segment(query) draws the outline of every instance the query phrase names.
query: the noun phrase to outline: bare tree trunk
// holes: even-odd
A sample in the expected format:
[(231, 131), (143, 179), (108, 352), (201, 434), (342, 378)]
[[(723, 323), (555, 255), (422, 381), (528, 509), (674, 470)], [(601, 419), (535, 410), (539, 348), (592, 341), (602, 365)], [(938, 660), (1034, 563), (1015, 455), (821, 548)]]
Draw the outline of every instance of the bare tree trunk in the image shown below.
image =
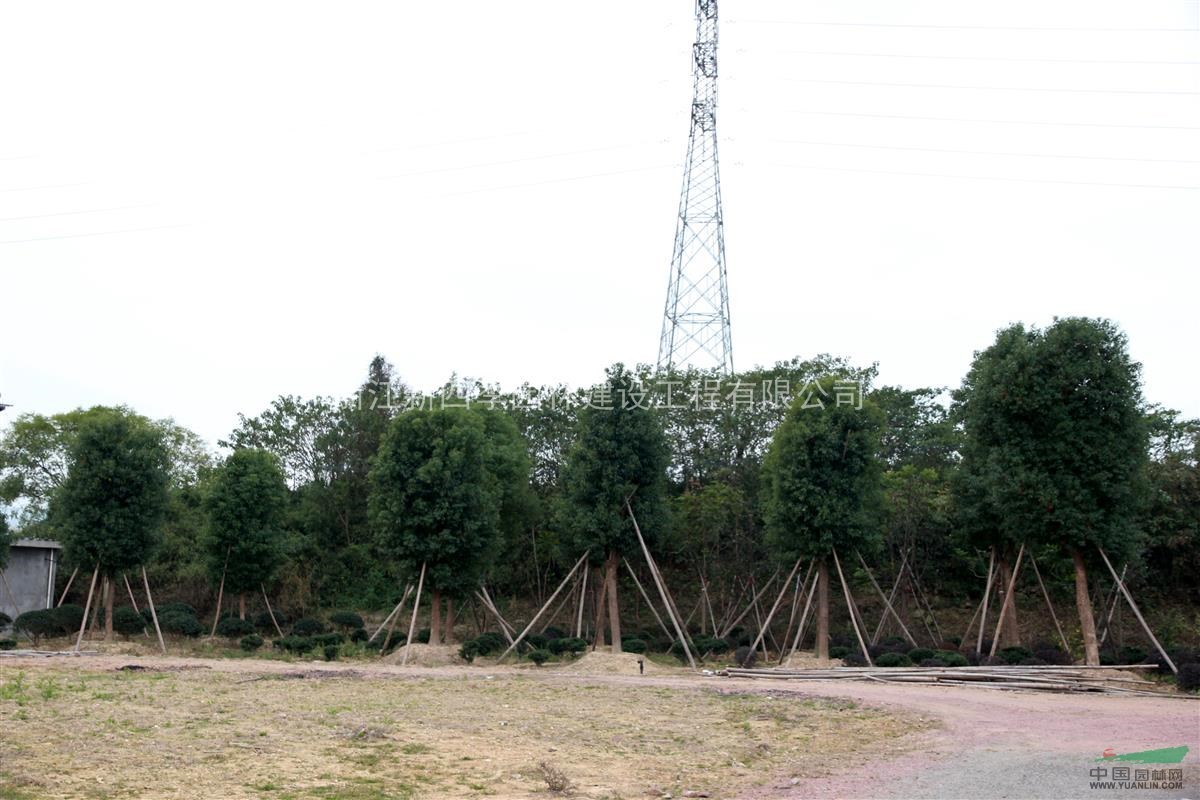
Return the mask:
[(1020, 646), (1021, 642), (1020, 633), (1017, 620), (1015, 597), (1005, 605), (1006, 595), (1013, 571), (1007, 556), (997, 558), (1000, 575), (999, 587), (1000, 593), (998, 601), (1004, 613), (999, 647), (1007, 647)]
[(440, 644), (441, 630), (441, 594), (440, 589), (434, 588), (431, 591), (431, 606), (430, 633), (429, 644)]
[(1087, 582), (1087, 573), (1082, 554), (1077, 548), (1071, 547), (1069, 550), (1074, 563), (1075, 577), (1076, 601), (1081, 627), (1085, 652), (1085, 664), (1093, 666), (1100, 664), (1095, 622)]
[(454, 628), (456, 621), (456, 613), (453, 599), (450, 597), (446, 597), (446, 614), (445, 618), (443, 639), (445, 643), (452, 643), (455, 641), (454, 634)]
[(604, 644), (605, 613), (606, 609), (605, 605), (607, 596), (607, 583), (597, 577), (594, 581), (595, 586), (594, 593), (595, 623), (594, 629), (593, 650)]
[(246, 619), (246, 596), (244, 592), (239, 593), (239, 619), (244, 620)]
[(113, 580), (106, 580), (105, 587), (106, 590), (105, 595), (105, 642), (110, 642), (113, 638), (113, 612), (115, 589)]
[(817, 659), (829, 659), (829, 596), (828, 592), (829, 576), (826, 560), (822, 559), (819, 566), (818, 591), (817, 625), (815, 651)]
[(609, 553), (606, 563), (605, 584), (608, 602), (608, 612), (610, 629), (611, 653), (621, 653), (622, 649), (619, 607), (617, 588), (617, 572), (619, 557), (615, 550)]

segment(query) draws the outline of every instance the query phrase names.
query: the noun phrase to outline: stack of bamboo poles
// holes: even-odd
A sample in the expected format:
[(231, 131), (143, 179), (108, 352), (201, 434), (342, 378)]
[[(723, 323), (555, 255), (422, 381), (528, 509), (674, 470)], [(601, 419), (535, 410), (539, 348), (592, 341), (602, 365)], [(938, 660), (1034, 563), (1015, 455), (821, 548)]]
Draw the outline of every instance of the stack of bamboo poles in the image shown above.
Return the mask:
[(717, 674), (728, 677), (785, 680), (855, 680), (894, 683), (965, 685), (988, 689), (1049, 691), (1054, 692), (1092, 692), (1182, 697), (1200, 700), (1200, 696), (1164, 693), (1152, 690), (1159, 685), (1151, 681), (1114, 674), (1115, 669), (1120, 671), (1157, 669), (1156, 663), (1115, 667), (1035, 665), (1023, 666), (914, 667), (902, 668), (845, 667), (822, 669), (761, 669), (729, 668)]

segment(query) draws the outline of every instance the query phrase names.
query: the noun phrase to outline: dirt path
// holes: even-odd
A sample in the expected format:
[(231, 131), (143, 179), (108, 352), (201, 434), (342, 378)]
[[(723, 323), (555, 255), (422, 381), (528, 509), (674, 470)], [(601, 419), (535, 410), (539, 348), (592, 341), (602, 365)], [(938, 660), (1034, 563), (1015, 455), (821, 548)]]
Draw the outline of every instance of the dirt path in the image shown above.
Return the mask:
[[(746, 800), (773, 798), (1087, 798), (1200, 798), (1200, 702), (1163, 698), (1104, 695), (1065, 695), (952, 687), (834, 682), (770, 682), (696, 675), (680, 670), (651, 675), (587, 674), (527, 667), (404, 667), (375, 663), (284, 662), (265, 660), (138, 657), (104, 655), (77, 659), (2, 659), (0, 666), (30, 669), (73, 662), (86, 669), (115, 669), (129, 663), (152, 669), (200, 669), (249, 674), (330, 672), (402, 679), (461, 678), (466, 674), (519, 674), (555, 684), (710, 688), (723, 692), (845, 698), (873, 706), (896, 708), (939, 723), (937, 729), (899, 739), (880, 756), (867, 764), (828, 764), (827, 776), (799, 778), (787, 773), (774, 776), (768, 784), (742, 796)], [(1186, 745), (1191, 749), (1183, 764), (1170, 767), (1183, 770), (1183, 788), (1163, 790), (1091, 788), (1096, 761), (1107, 748), (1123, 753)], [(1128, 765), (1132, 768), (1167, 769), (1168, 765)]]

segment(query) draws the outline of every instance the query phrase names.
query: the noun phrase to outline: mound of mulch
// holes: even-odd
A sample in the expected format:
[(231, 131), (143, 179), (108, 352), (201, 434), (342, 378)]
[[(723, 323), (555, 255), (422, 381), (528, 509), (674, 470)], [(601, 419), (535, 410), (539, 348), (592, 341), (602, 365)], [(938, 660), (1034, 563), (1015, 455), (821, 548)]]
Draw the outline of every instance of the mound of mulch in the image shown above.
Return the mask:
[(459, 645), (441, 645), (414, 643), (398, 648), (383, 659), (383, 663), (395, 665), (400, 665), (405, 659), (405, 652), (408, 651), (407, 666), (419, 666), (432, 667), (462, 664), (463, 660), (458, 656)]

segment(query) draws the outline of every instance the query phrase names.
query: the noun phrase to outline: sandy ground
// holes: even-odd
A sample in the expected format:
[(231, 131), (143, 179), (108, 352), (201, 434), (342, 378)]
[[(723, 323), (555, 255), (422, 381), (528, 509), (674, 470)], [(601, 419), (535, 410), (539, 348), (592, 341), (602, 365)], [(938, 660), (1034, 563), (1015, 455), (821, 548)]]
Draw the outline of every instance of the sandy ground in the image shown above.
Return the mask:
[[(659, 666), (649, 675), (635, 674), (636, 659), (627, 658), (585, 669), (480, 666), (470, 667), (403, 667), (377, 663), (291, 663), (275, 661), (100, 656), (80, 659), (0, 659), (0, 678), (19, 668), (35, 679), (39, 672), (65, 670), (110, 671), (128, 663), (170, 671), (228, 673), (237, 682), (300, 672), (359, 679), (335, 683), (348, 686), (405, 677), (426, 687), (453, 686), (480, 681), (526, 681), (567, 717), (594, 714), (613, 701), (644, 730), (694, 730), (694, 737), (650, 750), (613, 748), (630, 731), (614, 729), (588, 740), (586, 726), (558, 732), (575, 740), (550, 745), (557, 734), (527, 729), (523, 738), (506, 743), (519, 753), (497, 763), (499, 777), (470, 790), (471, 782), (449, 785), (416, 783), (413, 794), (245, 794), (252, 797), (468, 797), (477, 793), (500, 797), (550, 797), (530, 776), (511, 771), (554, 746), (553, 758), (577, 774), (580, 797), (680, 796), (688, 790), (747, 800), (774, 798), (1200, 798), (1200, 701), (1167, 698), (998, 691), (976, 688), (834, 682), (771, 682), (703, 676)], [(1090, 788), (1090, 771), (1106, 748), (1125, 753), (1182, 745), (1192, 748), (1183, 764), (1183, 788), (1166, 790)], [(880, 736), (869, 736), (861, 729), (813, 728), (807, 738), (792, 736), (801, 719), (788, 708), (833, 708), (826, 699), (851, 701), (857, 710), (887, 712), (857, 719)], [(715, 692), (739, 702), (763, 701), (740, 709), (740, 717), (713, 715), (706, 703)], [(456, 732), (457, 738), (446, 745), (448, 753), (481, 745), (468, 729)], [(740, 738), (746, 741), (736, 755), (712, 756)], [(0, 734), (0, 757), (8, 756), (5, 737)], [(731, 739), (727, 727), (747, 726)], [(9, 724), (0, 705), (0, 732)], [(467, 703), (467, 713), (489, 716)], [(27, 796), (94, 796), (33, 793)], [(605, 757), (589, 758), (602, 746)], [(755, 752), (755, 741), (771, 750)], [(655, 695), (666, 704), (648, 704)], [(174, 796), (136, 794), (107, 796)]]

